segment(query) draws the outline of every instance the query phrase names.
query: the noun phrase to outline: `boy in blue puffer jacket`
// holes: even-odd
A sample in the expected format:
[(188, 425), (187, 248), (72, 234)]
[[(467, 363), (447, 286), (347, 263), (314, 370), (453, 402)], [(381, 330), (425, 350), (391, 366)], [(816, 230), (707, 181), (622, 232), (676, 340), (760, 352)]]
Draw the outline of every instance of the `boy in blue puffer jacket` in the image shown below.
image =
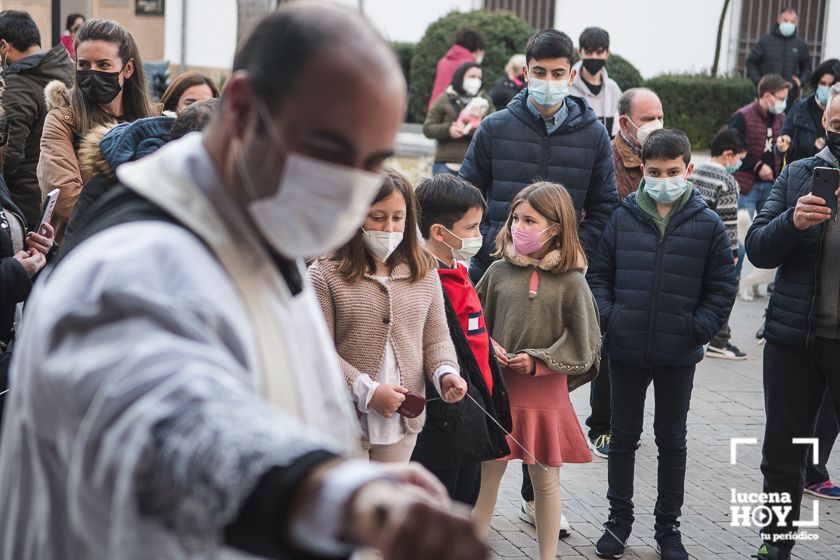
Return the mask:
[(589, 283), (598, 304), (605, 331), (604, 350), (610, 362), (613, 416), (608, 471), (610, 515), (595, 551), (603, 558), (621, 558), (634, 521), (632, 497), (635, 453), (642, 431), (646, 389), (652, 380), (655, 392), (654, 432), (659, 454), (658, 496), (655, 508), (655, 537), (662, 560), (683, 560), (688, 558), (678, 527), (683, 502), (686, 461), (686, 423), (696, 364), (703, 358), (703, 346), (719, 331), (734, 304), (736, 284), (732, 254), (724, 225), (717, 214), (709, 209), (688, 181), (692, 170), (690, 144), (684, 132), (664, 128), (651, 134), (641, 150), (645, 176), (637, 192), (627, 197), (608, 222), (589, 272)]

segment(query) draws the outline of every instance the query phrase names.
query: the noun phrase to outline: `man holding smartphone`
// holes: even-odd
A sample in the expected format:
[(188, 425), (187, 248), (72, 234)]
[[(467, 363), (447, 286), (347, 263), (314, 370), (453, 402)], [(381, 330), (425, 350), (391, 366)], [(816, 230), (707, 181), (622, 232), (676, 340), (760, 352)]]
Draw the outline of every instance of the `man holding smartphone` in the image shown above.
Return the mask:
[[(763, 532), (767, 538), (755, 557), (762, 559), (784, 560), (789, 558), (797, 529), (791, 523), (798, 519), (804, 484), (803, 476), (809, 445), (794, 445), (793, 438), (813, 438), (813, 430), (824, 394), (828, 391), (836, 408), (840, 400), (840, 236), (840, 225), (832, 217), (837, 212), (836, 197), (840, 190), (840, 85), (833, 85), (822, 120), (827, 132), (826, 147), (813, 157), (794, 162), (784, 170), (775, 184), (763, 209), (756, 218), (746, 237), (746, 251), (752, 263), (761, 268), (779, 268), (774, 293), (766, 312), (764, 371), (766, 421), (762, 466), (765, 493), (788, 493), (794, 510), (782, 523), (776, 516)], [(826, 200), (813, 192), (813, 187), (833, 174), (834, 180), (834, 209), (827, 205)], [(816, 182), (815, 171), (822, 167), (820, 180)]]

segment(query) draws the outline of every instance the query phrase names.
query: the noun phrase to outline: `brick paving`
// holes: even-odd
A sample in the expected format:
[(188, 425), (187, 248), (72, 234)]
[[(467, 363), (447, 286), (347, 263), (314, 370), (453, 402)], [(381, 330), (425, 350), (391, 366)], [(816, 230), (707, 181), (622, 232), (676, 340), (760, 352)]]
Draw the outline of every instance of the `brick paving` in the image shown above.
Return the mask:
[[(759, 540), (755, 529), (730, 527), (730, 488), (745, 492), (761, 491), (760, 445), (763, 438), (764, 416), (761, 375), (762, 347), (757, 346), (753, 335), (760, 324), (766, 300), (760, 298), (753, 302), (737, 301), (732, 318), (733, 342), (750, 355), (748, 360), (740, 362), (708, 359), (698, 365), (688, 425), (688, 466), (682, 524), (683, 540), (692, 558), (732, 560), (747, 558), (756, 551)], [(572, 534), (559, 542), (558, 557), (564, 559), (596, 559), (594, 544), (600, 536), (608, 510), (606, 498), (606, 461), (595, 457), (591, 464), (570, 465), (561, 469), (564, 511), (572, 526)], [(652, 396), (649, 391), (646, 408), (645, 429), (636, 464), (636, 521), (625, 558), (658, 559), (653, 538), (653, 509), (656, 487), (656, 450), (652, 433), (653, 409)], [(518, 462), (509, 466), (503, 482), (490, 535), (494, 558), (513, 559), (538, 558), (535, 530), (518, 518), (521, 471)], [(840, 503), (820, 499), (819, 541), (796, 545), (793, 556), (802, 560), (840, 558)], [(731, 437), (756, 437), (759, 445), (739, 447), (738, 465), (730, 465), (730, 441)], [(572, 394), (572, 400), (582, 423), (589, 413), (588, 390), (583, 389)], [(828, 465), (830, 471), (840, 473), (840, 454), (836, 448)], [(802, 518), (811, 518), (810, 498), (805, 498)]]

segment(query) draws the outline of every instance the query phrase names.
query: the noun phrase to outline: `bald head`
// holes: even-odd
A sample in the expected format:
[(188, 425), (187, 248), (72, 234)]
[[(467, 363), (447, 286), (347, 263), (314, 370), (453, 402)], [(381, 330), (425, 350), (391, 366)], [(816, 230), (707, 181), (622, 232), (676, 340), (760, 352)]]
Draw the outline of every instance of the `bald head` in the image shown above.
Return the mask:
[(300, 76), (317, 57), (327, 54), (341, 55), (380, 77), (402, 79), (402, 73), (393, 51), (381, 36), (357, 10), (329, 2), (301, 1), (287, 3), (260, 22), (243, 44), (241, 44), (234, 59), (233, 71), (242, 70), (249, 74), (256, 94), (271, 108), (284, 96), (300, 85)]
[(636, 135), (638, 128), (651, 121), (664, 119), (662, 104), (655, 92), (647, 88), (630, 88), (623, 93), (619, 100), (619, 124), (622, 132), (631, 139), (636, 141), (640, 145)]

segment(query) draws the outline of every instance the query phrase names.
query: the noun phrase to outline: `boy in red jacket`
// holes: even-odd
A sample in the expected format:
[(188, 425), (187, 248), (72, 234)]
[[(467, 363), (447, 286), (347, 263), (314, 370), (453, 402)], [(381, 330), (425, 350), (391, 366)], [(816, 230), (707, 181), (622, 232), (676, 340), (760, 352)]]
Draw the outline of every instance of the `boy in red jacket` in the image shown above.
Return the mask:
[[(510, 411), (506, 388), (496, 356), (494, 345), (487, 332), (482, 308), (463, 261), (468, 261), (483, 244), (479, 226), (486, 206), (480, 191), (463, 180), (451, 175), (442, 174), (424, 181), (416, 190), (419, 209), (418, 223), (428, 251), (436, 258), (443, 291), (448, 325), (458, 358), (460, 372), (468, 384), (468, 396), (462, 403), (448, 404), (439, 399), (428, 400), (426, 425), (418, 438), (412, 459), (424, 465), (442, 481), (453, 499), (474, 506), (480, 489), (481, 462), (510, 455), (504, 432), (511, 429)], [(500, 349), (500, 359), (504, 359), (504, 351)]]

